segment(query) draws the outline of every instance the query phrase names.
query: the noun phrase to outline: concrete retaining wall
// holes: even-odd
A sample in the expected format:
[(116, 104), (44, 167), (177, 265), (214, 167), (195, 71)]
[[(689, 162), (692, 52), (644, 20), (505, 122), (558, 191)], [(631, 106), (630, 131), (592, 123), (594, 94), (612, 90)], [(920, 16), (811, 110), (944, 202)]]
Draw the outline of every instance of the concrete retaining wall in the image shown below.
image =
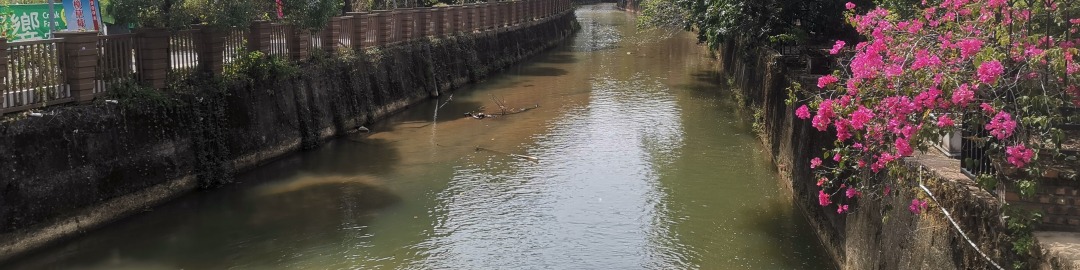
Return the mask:
[(1024, 263), (1029, 267), (1034, 265), (1029, 257), (1017, 257), (1011, 252), (1012, 240), (1001, 218), (1001, 205), (998, 200), (959, 173), (959, 161), (931, 154), (920, 154), (907, 160), (911, 169), (921, 168), (925, 170), (923, 181), (940, 201), (921, 215), (913, 215), (906, 207), (919, 194), (915, 180), (886, 180), (896, 193), (877, 200), (843, 201), (858, 210), (844, 215), (837, 214), (835, 206), (824, 208), (816, 204), (818, 188), (809, 167), (811, 157), (821, 156), (823, 147), (830, 147), (835, 135), (812, 129), (810, 122), (794, 118), (794, 106), (786, 106), (787, 88), (795, 81), (812, 88), (817, 77), (783, 65), (780, 56), (773, 51), (765, 49), (747, 51), (741, 46), (726, 44), (718, 53), (724, 72), (733, 78), (737, 89), (752, 107), (762, 110), (764, 129), (762, 138), (780, 172), (782, 185), (790, 194), (837, 265), (842, 269), (993, 269), (992, 265), (972, 248), (948, 222), (939, 208), (945, 208), (954, 216), (962, 229), (992, 260), (1004, 267), (1011, 268), (1014, 263)]
[(197, 189), (230, 182), (236, 173), (245, 171), (297, 150), (314, 148), (327, 139), (344, 134), (414, 103), (482, 79), (492, 73), (556, 45), (576, 29), (576, 19), (570, 11), (546, 19), (510, 29), (436, 40), (422, 40), (363, 52), (352, 58), (330, 58), (304, 63), (296, 76), (265, 81), (234, 83), (227, 85), (195, 85), (194, 90), (170, 94), (177, 104), (121, 100), (122, 104), (100, 102), (89, 105), (47, 108), (42, 117), (9, 116), (0, 122), (0, 198), (0, 261), (141, 211), (181, 194)]

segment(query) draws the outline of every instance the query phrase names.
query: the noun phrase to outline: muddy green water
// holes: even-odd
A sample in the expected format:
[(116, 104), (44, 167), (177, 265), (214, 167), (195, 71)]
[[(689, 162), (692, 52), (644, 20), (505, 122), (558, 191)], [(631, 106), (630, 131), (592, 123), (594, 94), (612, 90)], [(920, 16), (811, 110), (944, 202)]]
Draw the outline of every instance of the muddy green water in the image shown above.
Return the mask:
[[(12, 263), (11, 268), (144, 269), (586, 269), (824, 269), (832, 268), (802, 218), (779, 188), (775, 171), (752, 133), (748, 117), (738, 111), (720, 84), (715, 64), (687, 32), (635, 30), (632, 17), (605, 5), (579, 7), (577, 14), (583, 30), (562, 46), (453, 96), (417, 105), (372, 127), (375, 134), (338, 139), (314, 151), (297, 154), (240, 176), (238, 184), (190, 195)], [(462, 114), (483, 106), (489, 114), (499, 111), (496, 99), (512, 108), (540, 106), (525, 113), (485, 120), (465, 119)], [(476, 151), (476, 147), (536, 157), (536, 162), (489, 151)]]

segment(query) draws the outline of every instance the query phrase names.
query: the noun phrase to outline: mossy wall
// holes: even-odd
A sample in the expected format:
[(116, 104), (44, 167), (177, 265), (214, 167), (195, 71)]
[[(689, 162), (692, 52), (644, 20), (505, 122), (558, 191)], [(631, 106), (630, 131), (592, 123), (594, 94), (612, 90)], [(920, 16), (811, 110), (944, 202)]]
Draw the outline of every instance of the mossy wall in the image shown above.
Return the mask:
[(417, 102), (483, 79), (487, 76), (556, 45), (576, 29), (576, 19), (571, 11), (534, 23), (511, 28), (439, 39), (422, 40), (355, 52), (349, 56), (317, 56), (305, 63), (292, 76), (257, 80), (224, 82), (190, 81), (185, 90), (168, 94), (168, 102), (149, 101), (145, 99), (119, 100), (119, 104), (100, 101), (85, 105), (45, 108), (41, 117), (5, 116), (0, 125), (0, 260), (142, 210), (198, 187), (209, 188), (231, 182), (235, 175), (297, 150), (315, 148), (327, 139), (344, 134)]

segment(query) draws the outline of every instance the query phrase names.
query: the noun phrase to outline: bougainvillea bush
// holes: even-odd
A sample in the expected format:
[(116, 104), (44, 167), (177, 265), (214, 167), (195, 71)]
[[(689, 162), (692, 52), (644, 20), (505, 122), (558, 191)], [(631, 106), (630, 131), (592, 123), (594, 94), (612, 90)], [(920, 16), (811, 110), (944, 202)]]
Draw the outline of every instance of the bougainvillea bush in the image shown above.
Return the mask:
[[(830, 53), (843, 55), (845, 66), (832, 74), (820, 77), (815, 85), (803, 90), (811, 96), (796, 109), (797, 117), (811, 121), (814, 129), (836, 133), (835, 147), (809, 162), (819, 179), (818, 203), (842, 213), (853, 210), (849, 203), (866, 196), (889, 196), (896, 182), (884, 172), (897, 169), (901, 159), (938, 142), (942, 136), (964, 128), (985, 130), (987, 135), (968, 138), (989, 146), (993, 159), (1001, 161), (999, 167), (1015, 169), (1033, 176), (1019, 182), (1021, 195), (1033, 192), (1034, 178), (1049, 160), (1065, 158), (1059, 150), (1064, 134), (1058, 127), (1064, 120), (1060, 108), (1080, 105), (1079, 73), (1080, 1), (1056, 0), (1011, 1), (1007, 0), (923, 0), (923, 11), (906, 18), (881, 8), (862, 10), (851, 3), (847, 4), (849, 23), (864, 37), (864, 41), (837, 41)], [(908, 209), (917, 215), (927, 207), (925, 200), (914, 197)]]

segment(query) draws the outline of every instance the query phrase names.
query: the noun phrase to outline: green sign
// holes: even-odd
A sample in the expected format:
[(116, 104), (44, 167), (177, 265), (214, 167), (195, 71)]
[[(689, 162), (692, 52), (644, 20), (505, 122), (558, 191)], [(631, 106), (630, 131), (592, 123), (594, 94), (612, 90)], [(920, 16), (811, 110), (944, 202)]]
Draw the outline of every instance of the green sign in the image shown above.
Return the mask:
[[(49, 34), (49, 4), (21, 4), (15, 5), (0, 6), (0, 25), (5, 25), (4, 30), (6, 31), (10, 41), (41, 39), (47, 38)], [(64, 18), (62, 5), (58, 3), (54, 5), (54, 13), (58, 20), (56, 20), (56, 29), (65, 29), (67, 28)]]

